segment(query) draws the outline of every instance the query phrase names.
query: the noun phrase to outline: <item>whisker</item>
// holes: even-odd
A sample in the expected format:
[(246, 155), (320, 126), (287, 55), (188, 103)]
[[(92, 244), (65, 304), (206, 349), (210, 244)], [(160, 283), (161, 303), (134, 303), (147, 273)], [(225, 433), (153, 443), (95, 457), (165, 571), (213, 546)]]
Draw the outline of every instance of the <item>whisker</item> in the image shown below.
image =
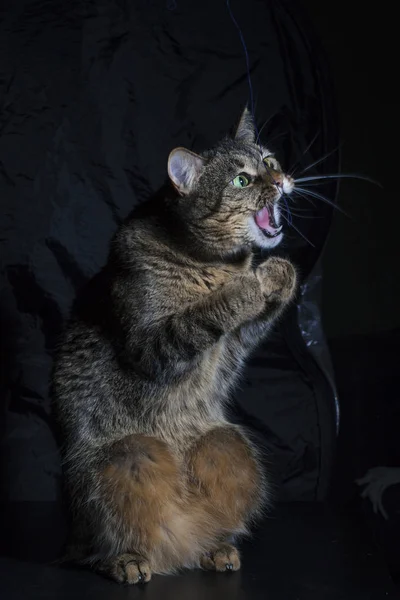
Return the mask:
[(232, 21), (237, 30), (243, 49), (245, 57), (246, 70), (248, 86), (249, 90), (249, 95), (250, 111), (254, 121), (255, 108), (254, 103), (254, 98), (252, 82), (251, 78), (250, 61), (249, 54), (243, 33), (233, 13), (232, 9), (230, 5), (230, 0), (226, 0), (226, 6)]
[[(313, 210), (309, 208), (301, 207), (296, 204), (295, 209), (297, 213), (302, 213), (300, 212), (307, 213), (311, 213), (315, 212)], [(293, 208), (289, 209), (294, 213)], [(293, 200), (295, 199), (291, 197), (290, 199)], [(283, 208), (282, 206), (281, 208)]]
[(276, 112), (275, 112), (267, 118), (258, 132), (258, 133), (255, 144), (256, 143), (258, 145), (261, 134), (266, 125), (267, 125), (276, 114)]
[(289, 217), (289, 218), (288, 222), (290, 226), (292, 223), (292, 216), (288, 201), (286, 194), (282, 194), (282, 197), (285, 203), (285, 207)]
[(301, 160), (307, 153), (310, 149), (320, 134), (321, 130), (318, 130), (317, 132), (301, 155), (299, 159), (295, 162), (294, 166), (289, 170), (289, 175), (292, 177), (298, 167)]
[(280, 133), (267, 140), (268, 147), (275, 141), (281, 137), (287, 135), (287, 132), (280, 132)]
[(294, 222), (290, 223), (289, 222), (287, 218), (283, 213), (282, 215), (281, 215), (292, 228), (308, 243), (313, 247), (315, 247), (315, 245), (292, 223)]
[[(313, 212), (312, 209), (300, 207), (301, 206), (296, 205), (295, 209), (298, 213), (302, 212), (311, 213)], [(290, 200), (295, 203), (296, 203), (296, 198), (293, 197), (293, 195), (289, 196), (285, 194), (285, 199)], [(300, 196), (302, 195), (295, 189), (292, 192), (292, 194), (296, 193)], [(286, 208), (288, 208), (288, 202), (285, 202)], [(295, 214), (292, 208), (289, 210)], [(281, 205), (280, 208), (284, 208)]]
[(312, 187), (325, 186), (329, 185), (329, 182), (323, 181), (316, 181), (312, 182), (307, 182), (308, 187)]
[(301, 173), (304, 173), (308, 171), (325, 160), (341, 148), (342, 144), (339, 144), (338, 146), (331, 151), (327, 153), (323, 156), (306, 167)]
[(324, 196), (316, 192), (302, 188), (297, 188), (298, 190), (299, 191), (306, 195), (306, 196), (309, 195), (314, 198), (319, 199), (325, 203), (329, 205), (345, 215), (346, 217), (351, 218), (350, 215), (339, 206)]
[(378, 186), (383, 189), (383, 187), (380, 183), (373, 179), (366, 176), (355, 174), (327, 174), (329, 175), (312, 176), (306, 177), (302, 177), (294, 180), (295, 183), (303, 183), (311, 181), (315, 181), (331, 179), (358, 179), (366, 181), (374, 184)]
[[(296, 194), (301, 198), (307, 200), (315, 209), (316, 207), (316, 205), (311, 198), (308, 197), (295, 188), (292, 192), (292, 194)], [(297, 201), (295, 200), (297, 199), (293, 198), (294, 201)]]
[[(297, 217), (295, 218), (304, 219), (321, 219), (324, 217), (320, 216), (310, 215), (305, 215), (299, 214), (292, 209), (291, 208), (290, 213), (291, 215)], [(285, 207), (281, 207), (280, 211), (285, 211), (286, 213), (288, 212), (286, 208)]]

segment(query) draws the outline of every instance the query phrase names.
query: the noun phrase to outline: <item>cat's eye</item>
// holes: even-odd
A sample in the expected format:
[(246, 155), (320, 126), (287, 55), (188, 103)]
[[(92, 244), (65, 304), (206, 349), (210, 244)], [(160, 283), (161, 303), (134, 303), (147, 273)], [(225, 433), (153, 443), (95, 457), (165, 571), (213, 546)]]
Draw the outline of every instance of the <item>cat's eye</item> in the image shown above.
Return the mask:
[(236, 187), (239, 188), (243, 188), (249, 185), (250, 182), (248, 178), (243, 174), (242, 174), (240, 175), (239, 175), (232, 180), (232, 184)]
[(271, 158), (271, 157), (267, 157), (263, 159), (264, 164), (270, 169), (275, 169), (276, 167), (274, 159)]

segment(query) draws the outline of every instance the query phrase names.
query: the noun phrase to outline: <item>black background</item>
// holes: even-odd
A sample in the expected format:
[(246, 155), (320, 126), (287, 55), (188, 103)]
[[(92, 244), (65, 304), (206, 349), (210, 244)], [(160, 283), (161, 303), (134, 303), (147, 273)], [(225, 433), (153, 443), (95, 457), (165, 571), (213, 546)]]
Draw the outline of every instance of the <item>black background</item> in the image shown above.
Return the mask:
[[(400, 355), (400, 303), (399, 234), (400, 212), (398, 177), (399, 103), (396, 17), (393, 4), (384, 1), (378, 4), (344, 1), (320, 3), (313, 0), (305, 0), (304, 4), (328, 55), (336, 89), (340, 127), (342, 172), (366, 174), (382, 183), (383, 189), (365, 183), (344, 181), (339, 188), (338, 202), (353, 218), (349, 219), (336, 212), (323, 257), (322, 317), (333, 360), (341, 407), (341, 429), (337, 451), (334, 483), (335, 497), (348, 502), (357, 495), (353, 479), (372, 467), (383, 465), (400, 466), (400, 380), (398, 367)], [(368, 502), (363, 506), (368, 524), (380, 545), (393, 572), (398, 575), (400, 568), (400, 485), (389, 489), (383, 496), (392, 516), (388, 523), (373, 514)]]
[(371, 185), (358, 182), (342, 182), (338, 202), (354, 219), (336, 214), (324, 257), (323, 315), (325, 330), (329, 338), (386, 331), (400, 327), (399, 226), (400, 221), (398, 145), (399, 141), (399, 108), (396, 16), (391, 2), (369, 3), (339, 1), (322, 3), (312, 0), (305, 0), (305, 5), (328, 55), (333, 74), (339, 113), (343, 172), (366, 174), (382, 183), (383, 190)]
[[(212, 73), (197, 85), (198, 95), (189, 93), (193, 82), (188, 80), (181, 96), (190, 95), (190, 110), (180, 105), (174, 131), (163, 127), (174, 107), (172, 100), (160, 99), (157, 84), (132, 89), (129, 100), (148, 116), (144, 121), (132, 114), (125, 125), (140, 130), (139, 140), (123, 140), (129, 148), (129, 163), (120, 165), (118, 134), (126, 107), (115, 106), (130, 70), (143, 82), (147, 81), (146, 60), (151, 64), (151, 50), (143, 46), (143, 62), (110, 69), (111, 77), (97, 89), (95, 65), (91, 85), (97, 95), (94, 111), (83, 87), (74, 98), (68, 93), (79, 88), (77, 65), (96, 56), (97, 35), (100, 43), (110, 35), (105, 18), (103, 31), (88, 32), (85, 47), (80, 44), (79, 27), (73, 21), (83, 3), (73, 1), (60, 12), (58, 24), (42, 22), (32, 27), (22, 52), (18, 40), (18, 29), (7, 40), (1, 53), (11, 77), (1, 79), (3, 97), (12, 99), (10, 112), (26, 133), (25, 112), (42, 125), (29, 139), (32, 146), (21, 145), (16, 137), (2, 147), (1, 176), (8, 202), (14, 196), (12, 178), (17, 173), (19, 187), (24, 180), (27, 193), (8, 203), (4, 227), (6, 239), (15, 225), (14, 215), (25, 213), (15, 230), (19, 238), (13, 249), (6, 274), (19, 305), (9, 304), (8, 287), (2, 297), (2, 383), (5, 390), (1, 425), (8, 437), (2, 454), (3, 498), (52, 501), (58, 497), (60, 473), (47, 396), (47, 377), (53, 346), (76, 290), (104, 263), (109, 237), (131, 206), (131, 193), (138, 202), (163, 182), (164, 160), (172, 139), (198, 150), (228, 129), (237, 117), (236, 103), (230, 102), (227, 110), (204, 110), (204, 102), (224, 108), (223, 95), (212, 91), (220, 76), (225, 86), (234, 79), (239, 100), (247, 98), (246, 80), (234, 77), (243, 64), (242, 49), (237, 45), (237, 60), (225, 71)], [(392, 519), (388, 525), (371, 513), (368, 503), (361, 504), (353, 479), (379, 464), (400, 465), (400, 383), (398, 373), (400, 313), (399, 241), (398, 144), (397, 46), (396, 15), (389, 2), (374, 3), (303, 0), (310, 20), (328, 57), (335, 87), (324, 102), (338, 105), (339, 129), (331, 135), (327, 148), (316, 147), (313, 159), (333, 148), (336, 136), (341, 142), (341, 171), (371, 176), (381, 182), (384, 190), (362, 181), (345, 181), (339, 186), (339, 203), (353, 218), (335, 214), (328, 239), (329, 211), (324, 213), (319, 230), (313, 226), (313, 240), (326, 245), (323, 258), (322, 321), (330, 345), (341, 406), (341, 426), (333, 472), (332, 499), (347, 508), (356, 506), (366, 532), (372, 530), (394, 575), (400, 571), (398, 508), (400, 504), (398, 489), (387, 495)], [(302, 72), (309, 59), (303, 53), (293, 58), (295, 77), (302, 103), (294, 122), (282, 111), (272, 124), (274, 134), (290, 122), (291, 140), (282, 141), (282, 152), (291, 161), (315, 133), (313, 95), (300, 94), (309, 74)], [(17, 539), (18, 555), (25, 555), (19, 543), (22, 528), (31, 542), (38, 538), (38, 528), (27, 512), (25, 522), (18, 509), (13, 519), (7, 514), (8, 537)], [(84, 149), (75, 166), (68, 143), (47, 154), (49, 164), (57, 155), (59, 163), (41, 171), (39, 157), (48, 139), (66, 140)], [(189, 44), (211, 17), (193, 5), (194, 31), (174, 31)], [(214, 18), (224, 18), (230, 29), (221, 38), (221, 56), (231, 44), (238, 44), (237, 32), (231, 27), (222, 4), (215, 8)], [(258, 66), (253, 78), (260, 122), (270, 115), (262, 112), (266, 93)], [(271, 66), (280, 94), (267, 96), (273, 110), (286, 83), (279, 61)], [(38, 80), (58, 107), (49, 119), (38, 86)], [(332, 534), (331, 524), (325, 533), (322, 517), (317, 523), (322, 539), (314, 547), (315, 555)], [(76, 139), (68, 128), (71, 123), (80, 124), (92, 142)], [(88, 166), (90, 195), (80, 179), (80, 159)], [(245, 32), (252, 26), (252, 13), (240, 10), (240, 23)], [(293, 245), (306, 265), (310, 249), (294, 239)], [(3, 22), (26, 3), (7, 3)], [(297, 37), (281, 48), (282, 56), (302, 45)], [(6, 129), (11, 105), (2, 104), (2, 134)], [(8, 94), (20, 77), (24, 81), (20, 95)], [(150, 18), (173, 22), (173, 16), (157, 11)], [(54, 136), (54, 124), (64, 109), (68, 114)], [(44, 202), (38, 202), (34, 180), (39, 179)], [(28, 27), (34, 17), (27, 9), (21, 28)], [(333, 170), (336, 159), (333, 155), (321, 169)], [(291, 428), (305, 425), (288, 413)], [(74, 189), (74, 205), (68, 204), (67, 189)], [(300, 496), (301, 484), (296, 483), (288, 492)], [(45, 16), (49, 5), (32, 2)], [(149, 18), (144, 1), (137, 3), (145, 18)], [(253, 26), (260, 37), (263, 23), (257, 19)], [(331, 81), (328, 66), (320, 87)], [(311, 450), (306, 468), (315, 472)], [(43, 43), (39, 40), (42, 26), (49, 31)], [(64, 158), (69, 165), (64, 180), (61, 176)], [(37, 549), (34, 542), (28, 553), (31, 561)], [(145, 159), (139, 154), (138, 144), (146, 148)], [(63, 230), (65, 222), (72, 222), (75, 228)], [(332, 186), (325, 191), (333, 198), (336, 190)], [(299, 378), (298, 398), (305, 388)], [(23, 164), (10, 173), (6, 166)], [(101, 218), (95, 201), (101, 197)], [(23, 269), (27, 255), (32, 269)], [(215, 37), (209, 43), (218, 43), (218, 31), (214, 28)], [(123, 28), (112, 32), (116, 41)], [(311, 424), (314, 414), (303, 412), (306, 416)], [(67, 108), (58, 100), (65, 94)], [(106, 47), (111, 58), (116, 48)], [(47, 234), (48, 223), (52, 223), (52, 235)], [(64, 23), (70, 31), (64, 38)], [(294, 138), (298, 148), (289, 147)], [(324, 597), (320, 588), (315, 597)], [(114, 2), (122, 10), (124, 2)], [(299, 481), (307, 481), (300, 471)], [(312, 519), (308, 531), (313, 535)]]

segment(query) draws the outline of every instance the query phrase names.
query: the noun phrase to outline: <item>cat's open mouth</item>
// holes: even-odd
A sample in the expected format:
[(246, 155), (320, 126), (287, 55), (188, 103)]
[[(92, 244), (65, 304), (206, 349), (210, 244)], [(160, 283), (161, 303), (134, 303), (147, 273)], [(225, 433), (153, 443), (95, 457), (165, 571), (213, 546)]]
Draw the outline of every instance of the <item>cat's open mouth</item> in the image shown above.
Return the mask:
[(261, 230), (266, 237), (271, 238), (277, 237), (281, 233), (282, 229), (282, 225), (278, 226), (275, 219), (273, 206), (266, 206), (255, 214), (254, 219), (257, 225)]

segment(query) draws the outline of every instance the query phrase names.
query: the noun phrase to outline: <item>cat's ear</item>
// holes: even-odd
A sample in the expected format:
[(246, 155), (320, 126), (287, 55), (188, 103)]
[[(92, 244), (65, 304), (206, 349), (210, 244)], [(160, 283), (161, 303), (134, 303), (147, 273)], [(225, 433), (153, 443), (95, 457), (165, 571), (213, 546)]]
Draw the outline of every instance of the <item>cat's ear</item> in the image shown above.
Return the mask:
[(235, 135), (235, 140), (244, 142), (245, 143), (254, 143), (256, 135), (254, 120), (252, 115), (246, 106), (239, 121), (239, 123)]
[(184, 148), (177, 148), (172, 150), (168, 159), (168, 174), (174, 186), (180, 194), (184, 195), (189, 194), (195, 183), (200, 175), (206, 161), (200, 156)]

